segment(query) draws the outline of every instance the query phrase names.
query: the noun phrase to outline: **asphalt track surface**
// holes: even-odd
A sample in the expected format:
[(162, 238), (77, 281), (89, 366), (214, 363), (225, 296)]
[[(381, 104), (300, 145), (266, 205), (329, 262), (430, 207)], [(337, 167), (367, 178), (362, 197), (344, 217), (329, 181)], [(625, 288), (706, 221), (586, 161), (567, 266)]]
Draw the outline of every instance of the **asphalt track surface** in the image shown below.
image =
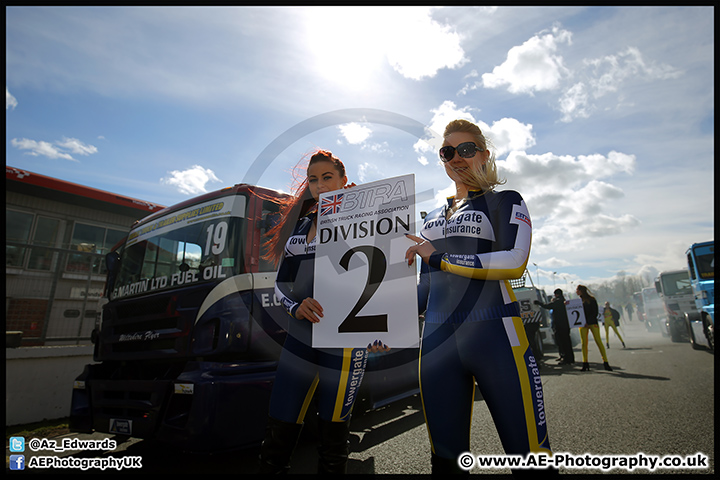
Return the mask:
[[(706, 456), (707, 468), (617, 469), (606, 472), (614, 474), (641, 473), (714, 473), (714, 354), (706, 350), (693, 350), (688, 343), (675, 343), (655, 332), (648, 332), (636, 321), (620, 325), (627, 348), (623, 348), (612, 332), (608, 353), (613, 372), (604, 371), (597, 347), (591, 339), (590, 350), (591, 372), (580, 372), (581, 363), (570, 366), (557, 365), (555, 349), (547, 349), (541, 368), (551, 446), (556, 454), (565, 453), (578, 457), (585, 455), (622, 457), (655, 456), (661, 459), (674, 454), (679, 462), (699, 454)], [(419, 396), (414, 396), (381, 409), (354, 416), (351, 428), (351, 451), (348, 473), (375, 474), (430, 474), (430, 449)], [(88, 473), (119, 474), (156, 473), (243, 474), (256, 472), (258, 448), (204, 455), (168, 449), (151, 441), (118, 438), (98, 433), (90, 435), (70, 434), (66, 438), (87, 439), (115, 439), (119, 445), (110, 451), (25, 452), (27, 457), (49, 455), (61, 458), (133, 458), (142, 468), (107, 469), (53, 468), (26, 468), (25, 473)], [(502, 455), (503, 451), (489, 412), (482, 398), (477, 395), (474, 408), (470, 454), (474, 456)], [(293, 456), (290, 474), (315, 473), (317, 459), (315, 430), (309, 424)], [(605, 473), (599, 468), (561, 468), (562, 474)], [(476, 466), (471, 469), (471, 474), (508, 474), (508, 468), (481, 469)], [(576, 360), (581, 361), (580, 345), (575, 345)]]

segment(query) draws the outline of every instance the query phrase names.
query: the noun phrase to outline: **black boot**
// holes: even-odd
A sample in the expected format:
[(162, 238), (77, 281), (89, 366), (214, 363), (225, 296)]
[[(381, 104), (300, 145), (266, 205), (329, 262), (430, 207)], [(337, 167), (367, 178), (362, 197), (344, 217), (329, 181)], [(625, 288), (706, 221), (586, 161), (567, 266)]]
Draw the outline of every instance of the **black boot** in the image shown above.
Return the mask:
[(261, 447), (260, 458), (260, 473), (267, 474), (281, 474), (288, 473), (290, 466), (290, 459), (295, 448), (303, 426), (302, 424), (290, 423), (268, 417), (264, 440)]
[(590, 370), (589, 363), (587, 362), (583, 362), (583, 367), (582, 365), (581, 371), (588, 371)]
[(318, 417), (319, 439), (318, 452), (319, 456), (318, 463), (318, 473), (343, 474), (347, 473), (347, 465), (349, 453), (349, 427), (350, 421), (340, 422), (334, 422), (326, 421)]
[(603, 366), (606, 371), (613, 371), (613, 370), (610, 366), (608, 362), (604, 362)]
[(434, 452), (431, 455), (431, 472), (433, 475), (450, 474), (469, 474), (469, 471), (461, 469), (458, 463), (457, 459), (448, 459), (437, 456)]

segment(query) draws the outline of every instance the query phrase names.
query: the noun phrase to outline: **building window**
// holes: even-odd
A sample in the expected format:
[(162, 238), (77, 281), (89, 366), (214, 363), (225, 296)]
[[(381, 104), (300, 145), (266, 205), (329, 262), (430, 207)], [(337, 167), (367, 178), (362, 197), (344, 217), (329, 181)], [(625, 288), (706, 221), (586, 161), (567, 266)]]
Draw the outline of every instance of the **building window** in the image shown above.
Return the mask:
[[(9, 210), (6, 210), (6, 237), (8, 242), (28, 243), (33, 222), (33, 215), (31, 214)], [(26, 248), (14, 245), (6, 245), (6, 266), (19, 267), (23, 266)]]
[(27, 269), (52, 271), (54, 259), (56, 255), (52, 249), (43, 247), (55, 247), (60, 227), (60, 220), (46, 217), (37, 217), (36, 225), (32, 243), (33, 248), (31, 249)]
[[(108, 253), (114, 245), (126, 235), (126, 232), (97, 226), (79, 223), (75, 223), (74, 229), (70, 245), (70, 249), (75, 251), (102, 254)], [(91, 270), (93, 274), (100, 274), (105, 273), (104, 257), (79, 254), (71, 254), (68, 261), (66, 270), (70, 272), (87, 272)]]

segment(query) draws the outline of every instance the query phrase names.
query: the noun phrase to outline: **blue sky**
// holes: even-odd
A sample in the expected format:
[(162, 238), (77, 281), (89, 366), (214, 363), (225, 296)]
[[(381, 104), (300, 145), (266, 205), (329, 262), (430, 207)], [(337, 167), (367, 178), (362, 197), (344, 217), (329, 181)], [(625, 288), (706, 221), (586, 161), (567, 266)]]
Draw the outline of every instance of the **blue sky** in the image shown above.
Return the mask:
[(437, 158), (439, 136), (449, 119), (464, 118), (477, 122), (495, 145), (500, 173), (508, 182), (499, 189), (515, 189), (524, 196), (533, 220), (533, 244), (529, 266), (536, 283), (547, 287), (600, 282), (621, 272), (651, 276), (658, 271), (684, 267), (684, 251), (690, 243), (714, 238), (714, 9), (710, 7), (458, 7), (168, 8), (6, 7), (6, 165), (168, 206), (203, 192), (247, 181), (287, 191), (290, 185), (289, 170), (313, 147), (329, 148), (347, 164), (349, 180), (360, 183), (413, 172), (422, 201), (416, 211), (429, 210), (454, 191)]

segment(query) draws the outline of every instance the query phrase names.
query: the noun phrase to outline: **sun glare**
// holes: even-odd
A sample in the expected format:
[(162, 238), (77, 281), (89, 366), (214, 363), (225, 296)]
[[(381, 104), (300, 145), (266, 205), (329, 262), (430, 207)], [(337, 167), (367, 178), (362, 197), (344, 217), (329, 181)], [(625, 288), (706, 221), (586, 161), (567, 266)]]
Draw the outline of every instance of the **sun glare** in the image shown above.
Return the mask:
[(383, 32), (378, 27), (377, 10), (368, 8), (338, 7), (334, 8), (310, 9), (305, 23), (307, 45), (318, 73), (331, 82), (352, 90), (359, 90), (367, 88), (386, 60), (383, 44)]

